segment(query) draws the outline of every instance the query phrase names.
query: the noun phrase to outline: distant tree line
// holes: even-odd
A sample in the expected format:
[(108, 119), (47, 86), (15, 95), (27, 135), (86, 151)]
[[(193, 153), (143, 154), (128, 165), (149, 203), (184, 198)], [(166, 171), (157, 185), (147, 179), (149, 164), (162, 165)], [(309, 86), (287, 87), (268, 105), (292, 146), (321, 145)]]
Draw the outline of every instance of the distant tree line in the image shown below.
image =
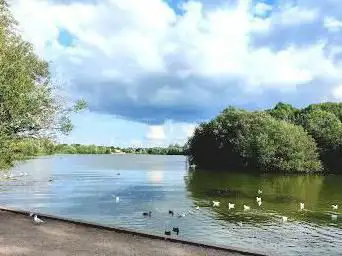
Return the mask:
[(186, 152), (189, 156), (190, 163), (202, 169), (249, 170), (268, 172), (319, 172), (342, 173), (342, 103), (330, 103), (313, 104), (300, 110), (288, 104), (278, 103), (274, 108), (263, 111), (248, 111), (231, 107), (224, 110), (216, 117), (208, 122), (201, 123), (195, 130), (194, 134), (188, 141), (186, 145)]
[(134, 147), (127, 148), (123, 148), (112, 146), (85, 145), (81, 144), (54, 144), (51, 140), (45, 139), (28, 139), (19, 141), (14, 148), (18, 159), (23, 159), (35, 156), (43, 155), (56, 154), (116, 154), (125, 153), (142, 154), (165, 155), (184, 155), (184, 147), (178, 144), (170, 145), (167, 147), (133, 148)]

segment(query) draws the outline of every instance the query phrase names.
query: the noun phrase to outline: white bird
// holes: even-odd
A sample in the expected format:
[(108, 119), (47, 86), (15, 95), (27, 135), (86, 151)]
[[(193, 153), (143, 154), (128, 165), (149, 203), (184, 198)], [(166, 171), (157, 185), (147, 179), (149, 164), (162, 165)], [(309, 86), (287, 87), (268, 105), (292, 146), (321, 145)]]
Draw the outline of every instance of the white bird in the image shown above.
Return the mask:
[(196, 209), (199, 210), (201, 208), (198, 206), (196, 206)]
[(337, 218), (338, 216), (334, 214), (332, 214), (331, 217), (332, 220), (337, 220)]
[(261, 202), (262, 198), (261, 200), (261, 197), (256, 197), (256, 201), (259, 202)]
[(196, 169), (196, 165), (195, 164), (191, 164), (193, 165), (190, 165), (190, 169)]
[(332, 205), (332, 207), (335, 211), (336, 210), (338, 209), (338, 205)]
[(117, 195), (116, 197), (116, 202), (119, 202), (120, 200), (120, 199)]
[(250, 210), (250, 207), (246, 205), (243, 205), (245, 211)]
[(289, 217), (283, 216), (282, 215), (282, 220), (283, 222), (287, 222), (288, 218)]
[(241, 227), (243, 224), (242, 222), (237, 222), (237, 225)]
[(228, 204), (229, 209), (231, 209), (235, 208), (235, 204), (231, 203)]
[(260, 201), (257, 202), (260, 208), (261, 205), (263, 203)]
[(220, 206), (220, 202), (218, 201), (212, 201), (213, 205), (213, 207), (219, 207)]
[(37, 215), (36, 216), (35, 214), (33, 219), (35, 224), (40, 224), (44, 223), (44, 221), (38, 218)]
[(262, 194), (262, 190), (258, 189), (258, 194)]
[(30, 212), (29, 216), (31, 217), (35, 214), (33, 212)]
[(300, 203), (300, 210), (304, 210), (305, 206), (304, 203)]

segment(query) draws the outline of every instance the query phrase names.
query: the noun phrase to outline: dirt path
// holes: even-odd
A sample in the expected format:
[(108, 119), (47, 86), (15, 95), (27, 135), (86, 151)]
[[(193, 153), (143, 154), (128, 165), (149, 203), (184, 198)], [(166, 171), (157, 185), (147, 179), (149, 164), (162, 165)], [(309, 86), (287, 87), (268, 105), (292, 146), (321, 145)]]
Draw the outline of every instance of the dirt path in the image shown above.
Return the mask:
[(69, 255), (118, 255), (122, 256), (129, 255), (168, 255), (172, 256), (189, 255), (211, 255), (215, 256), (228, 255), (243, 255), (238, 253), (228, 253), (228, 252), (171, 242), (163, 240), (158, 240), (94, 228), (56, 220), (48, 219), (43, 225), (35, 225), (30, 217), (23, 215), (0, 210), (0, 255), (30, 255), (34, 256), (43, 255), (54, 255), (58, 256)]

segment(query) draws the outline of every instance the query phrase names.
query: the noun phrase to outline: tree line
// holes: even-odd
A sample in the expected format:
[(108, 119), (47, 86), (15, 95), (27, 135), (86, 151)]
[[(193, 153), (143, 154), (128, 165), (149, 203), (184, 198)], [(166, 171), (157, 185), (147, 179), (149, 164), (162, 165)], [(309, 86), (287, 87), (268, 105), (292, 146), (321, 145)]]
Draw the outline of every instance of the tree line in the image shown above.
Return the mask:
[(218, 116), (209, 121), (201, 123), (195, 130), (194, 135), (187, 141), (186, 152), (189, 156), (190, 163), (202, 169), (243, 170), (269, 172), (309, 173), (311, 172), (342, 173), (342, 103), (327, 102), (319, 104), (313, 104), (301, 109), (296, 108), (289, 104), (279, 103), (273, 108), (262, 111), (248, 111), (232, 107), (225, 108)]
[(180, 145), (176, 144), (169, 145), (168, 147), (149, 147), (143, 148), (129, 147), (125, 148), (113, 146), (102, 146), (91, 144), (92, 145), (76, 144), (58, 144), (48, 139), (34, 139), (30, 138), (30, 139), (21, 140), (15, 145), (14, 150), (16, 155), (18, 159), (24, 159), (29, 158), (35, 156), (43, 155), (60, 154), (116, 154), (125, 153), (142, 154), (165, 155), (184, 155), (184, 147)]

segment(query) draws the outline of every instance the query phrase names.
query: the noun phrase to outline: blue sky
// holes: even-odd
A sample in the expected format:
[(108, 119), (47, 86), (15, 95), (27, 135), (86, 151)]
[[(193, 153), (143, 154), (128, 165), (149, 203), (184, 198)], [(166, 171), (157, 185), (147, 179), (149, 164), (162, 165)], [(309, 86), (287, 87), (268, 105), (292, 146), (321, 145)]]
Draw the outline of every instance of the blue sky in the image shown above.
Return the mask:
[(15, 17), (19, 20), (23, 36), (32, 43), (39, 55), (52, 62), (51, 70), (56, 81), (71, 101), (83, 98), (88, 101), (89, 109), (73, 117), (75, 129), (70, 136), (60, 138), (64, 142), (73, 143), (146, 146), (165, 145), (175, 142), (182, 143), (190, 136), (197, 123), (210, 118), (229, 105), (253, 109), (269, 107), (281, 100), (299, 106), (321, 101), (342, 101), (342, 7), (337, 0), (263, 0), (200, 0), (196, 1), (168, 0), (109, 0), (48, 0), (13, 0), (12, 7)]

